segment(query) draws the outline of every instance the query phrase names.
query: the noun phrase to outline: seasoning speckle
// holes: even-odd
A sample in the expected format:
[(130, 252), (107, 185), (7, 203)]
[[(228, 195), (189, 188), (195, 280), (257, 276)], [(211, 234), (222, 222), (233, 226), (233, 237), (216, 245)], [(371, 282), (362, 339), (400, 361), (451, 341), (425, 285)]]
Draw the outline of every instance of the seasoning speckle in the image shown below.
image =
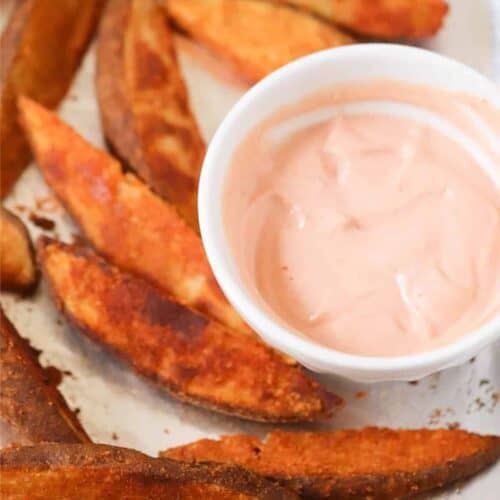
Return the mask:
[(357, 391), (355, 395), (356, 399), (358, 399), (358, 400), (366, 398), (367, 394), (367, 392), (365, 391)]

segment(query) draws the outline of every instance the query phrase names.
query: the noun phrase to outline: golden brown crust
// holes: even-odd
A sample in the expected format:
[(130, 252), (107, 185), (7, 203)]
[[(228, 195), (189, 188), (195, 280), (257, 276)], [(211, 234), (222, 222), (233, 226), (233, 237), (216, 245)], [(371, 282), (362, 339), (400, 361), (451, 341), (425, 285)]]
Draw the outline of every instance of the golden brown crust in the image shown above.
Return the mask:
[(0, 44), (0, 107), (0, 146), (1, 198), (6, 196), (30, 160), (30, 150), (17, 120), (17, 97), (23, 93), (48, 107), (55, 107), (65, 95), (95, 27), (103, 0), (87, 0), (83, 2), (76, 2), (72, 0), (23, 0), (16, 8), (2, 36)]
[(0, 308), (0, 447), (15, 445), (26, 445), (47, 442), (61, 442), (70, 443), (89, 442), (89, 439), (74, 414), (68, 407), (57, 389), (48, 382), (45, 372), (38, 363), (36, 354), (26, 341), (20, 337)]
[(285, 6), (254, 0), (163, 0), (173, 21), (190, 35), (227, 59), (251, 82), (258, 81), (274, 70), (298, 58), (320, 50), (348, 44), (354, 42), (351, 37), (331, 25), (305, 13), (294, 10)]
[(360, 498), (379, 499), (394, 499), (425, 492), (448, 485), (455, 481), (465, 479), (477, 473), (500, 458), (500, 436), (482, 436), (459, 430), (394, 430), (379, 428), (366, 428), (361, 430), (315, 433), (302, 432), (296, 433), (277, 431), (270, 433), (264, 442), (254, 436), (242, 435), (228, 436), (216, 441), (206, 439), (166, 451), (162, 455), (169, 458), (187, 461), (210, 461), (238, 464), (279, 482), (307, 498), (356, 499)]
[(21, 119), (38, 164), (46, 180), (83, 230), (96, 249), (115, 265), (150, 280), (178, 301), (242, 333), (252, 334), (250, 329), (226, 300), (214, 277), (205, 254), (200, 237), (188, 226), (171, 205), (150, 191), (148, 187), (131, 174), (123, 174), (118, 162), (102, 151), (95, 149), (55, 115), (29, 99), (20, 99)]
[(176, 303), (152, 285), (138, 278), (123, 273), (107, 264), (90, 251), (42, 238), (39, 244), (39, 259), (58, 308), (79, 328), (90, 337), (118, 356), (140, 373), (179, 399), (215, 410), (253, 420), (280, 422), (309, 421), (324, 417), (340, 400), (322, 390), (318, 384), (305, 376), (300, 368), (287, 364), (280, 355), (253, 338), (232, 333), (220, 325)]
[(54, 444), (0, 451), (0, 479), (2, 498), (28, 498), (32, 500), (68, 500), (73, 499), (100, 500), (104, 498), (139, 499), (174, 499), (235, 500), (289, 500), (297, 498), (295, 495), (255, 474), (238, 467), (218, 464), (186, 464), (164, 459), (154, 459), (132, 450), (103, 445), (65, 445)]
[(21, 220), (7, 209), (0, 207), (0, 289), (25, 293), (32, 292), (35, 288), (38, 281), (38, 274), (33, 246), (27, 229)]
[(436, 34), (442, 26), (448, 10), (448, 3), (444, 0), (278, 0), (279, 2), (288, 4), (306, 9), (326, 19), (334, 22), (358, 34), (391, 39), (409, 38), (414, 39), (429, 37)]
[(109, 0), (100, 25), (97, 58), (97, 89), (104, 131), (116, 154), (151, 186), (156, 193), (173, 203), (192, 228), (198, 231), (197, 205), (197, 189), (199, 173), (205, 152), (205, 146), (190, 108), (187, 91), (178, 66), (173, 40), (164, 10), (160, 8), (155, 0)]

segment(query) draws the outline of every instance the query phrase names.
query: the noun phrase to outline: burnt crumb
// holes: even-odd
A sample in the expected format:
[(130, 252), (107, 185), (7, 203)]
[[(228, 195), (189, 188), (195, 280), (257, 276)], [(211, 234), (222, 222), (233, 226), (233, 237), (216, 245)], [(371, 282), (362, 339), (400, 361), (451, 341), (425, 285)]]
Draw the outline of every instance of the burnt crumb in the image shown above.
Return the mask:
[(470, 359), (469, 362), (470, 364), (471, 362), (471, 364), (475, 362), (476, 358), (477, 357), (474, 357)]
[(52, 386), (56, 387), (59, 386), (62, 381), (63, 375), (63, 373), (57, 368), (53, 366), (47, 366), (44, 370), (45, 374), (45, 378), (46, 384)]
[(116, 441), (120, 438), (119, 437), (116, 432), (113, 432), (111, 436), (114, 441)]
[(78, 407), (76, 407), (73, 412), (76, 415), (74, 416), (78, 416), (81, 412), (81, 409)]
[(483, 408), (485, 405), (485, 404), (478, 396), (474, 401), (474, 402), (479, 410)]
[(469, 404), (467, 410), (467, 414), (480, 411), (486, 406), (486, 404), (480, 397), (476, 397), (473, 401), (473, 402)]
[(411, 385), (415, 386), (419, 384), (419, 381), (417, 380), (413, 380), (415, 381), (409, 381), (408, 384)]
[(355, 398), (359, 400), (362, 399), (366, 398), (368, 394), (366, 391), (359, 391), (355, 393)]
[(74, 376), (72, 372), (69, 370), (63, 370), (62, 373), (65, 376), (73, 377)]
[(436, 425), (441, 424), (441, 422), (442, 418), (446, 417), (450, 417), (455, 415), (455, 412), (453, 408), (448, 407), (444, 409), (439, 408), (435, 408), (431, 413), (428, 420), (428, 425)]
[(482, 397), (475, 397), (468, 405), (466, 412), (468, 414), (484, 411), (488, 413), (493, 414), (495, 411), (499, 401), (500, 401), (500, 392), (496, 391), (494, 386), (492, 386), (490, 381), (488, 381), (488, 385), (485, 383), (479, 385), (488, 386), (483, 391)]
[(64, 321), (59, 317), (56, 319), (56, 323), (61, 326), (64, 325)]
[(435, 408), (431, 413), (429, 417), (429, 422), (427, 422), (431, 425), (436, 424), (438, 423), (440, 418), (442, 415), (442, 410), (438, 408)]
[(480, 387), (485, 385), (489, 385), (491, 382), (487, 379), (482, 379), (479, 381), (479, 385)]
[(456, 422), (451, 422), (447, 424), (447, 428), (450, 430), (455, 430), (460, 428), (461, 426), (459, 422), (455, 421)]
[(259, 456), (261, 452), (260, 448), (256, 447), (255, 448), (254, 446), (253, 451), (256, 456)]
[(55, 226), (55, 222), (52, 220), (46, 217), (41, 216), (35, 213), (36, 212), (31, 212), (29, 216), (29, 220), (38, 227), (42, 229), (47, 231), (51, 231), (54, 230)]

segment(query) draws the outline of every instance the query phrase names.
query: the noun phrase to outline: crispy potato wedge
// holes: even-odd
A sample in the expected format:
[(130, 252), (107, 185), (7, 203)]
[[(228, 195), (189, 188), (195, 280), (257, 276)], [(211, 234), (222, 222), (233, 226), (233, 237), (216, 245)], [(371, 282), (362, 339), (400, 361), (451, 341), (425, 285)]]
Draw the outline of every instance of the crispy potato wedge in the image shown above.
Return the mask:
[(425, 492), (448, 485), (455, 481), (467, 478), (477, 473), (500, 458), (500, 437), (478, 435), (459, 430), (394, 430), (379, 428), (367, 428), (360, 430), (352, 430), (333, 432), (289, 432), (277, 431), (270, 433), (265, 441), (253, 436), (245, 435), (227, 436), (218, 441), (205, 439), (163, 452), (163, 456), (184, 461), (211, 461), (241, 465), (279, 482), (307, 498), (345, 499), (349, 498), (390, 499), (400, 498)]
[(263, 2), (259, 0), (163, 0), (173, 21), (183, 30), (234, 64), (244, 77), (251, 82), (258, 81), (274, 70), (296, 59), (316, 51), (352, 43), (353, 39), (335, 27), (306, 13), (297, 11), (286, 6)]
[(152, 281), (178, 301), (240, 332), (253, 335), (250, 329), (226, 300), (213, 275), (205, 254), (200, 237), (189, 227), (172, 206), (150, 191), (148, 187), (131, 174), (123, 174), (119, 163), (103, 151), (98, 150), (89, 144), (56, 116), (36, 103), (27, 99), (20, 99), (21, 118), (37, 162), (46, 180), (83, 230), (96, 249), (114, 264)]
[(0, 193), (2, 198), (6, 196), (30, 160), (30, 149), (17, 120), (17, 97), (22, 94), (26, 95), (48, 107), (56, 107), (67, 91), (96, 25), (103, 0), (86, 0), (82, 2), (71, 0), (22, 0), (14, 11), (1, 39), (0, 48), (0, 112), (1, 118), (0, 123)]
[(238, 467), (218, 464), (186, 464), (169, 460), (152, 458), (132, 450), (104, 445), (82, 444), (48, 444), (0, 451), (0, 479), (2, 498), (7, 499), (54, 500), (100, 500), (105, 499), (138, 500), (149, 499), (166, 500), (199, 498), (205, 500), (290, 500), (298, 498), (293, 494), (255, 474)]
[(36, 353), (18, 333), (0, 308), (0, 448), (12, 445), (28, 445), (46, 442), (77, 443), (90, 441), (75, 415), (67, 406), (59, 391), (48, 382), (45, 372), (38, 362)]
[(165, 13), (155, 0), (110, 0), (104, 13), (99, 31), (97, 65), (97, 90), (105, 135), (119, 157), (152, 187), (154, 191), (174, 205), (192, 228), (198, 231), (197, 204), (197, 189), (199, 173), (205, 152), (205, 146), (190, 107), (186, 88), (178, 66), (173, 40)]
[(0, 211), (0, 288), (3, 290), (15, 291), (25, 293), (33, 291), (38, 281), (38, 274), (33, 247), (30, 236), (27, 229), (21, 220), (17, 216), (1, 206)]
[(111, 266), (88, 250), (41, 238), (38, 250), (41, 267), (50, 287), (56, 305), (81, 331), (119, 357), (138, 372), (177, 398), (198, 405), (251, 420), (279, 422), (310, 421), (324, 417), (341, 403), (340, 399), (326, 392), (315, 382), (306, 376), (299, 367), (287, 364), (281, 356), (252, 337), (232, 333), (226, 328), (176, 303), (151, 284)]
[(306, 9), (324, 18), (340, 25), (358, 34), (389, 39), (399, 39), (404, 38), (415, 39), (428, 37), (437, 33), (442, 26), (448, 10), (448, 3), (444, 0), (272, 0)]

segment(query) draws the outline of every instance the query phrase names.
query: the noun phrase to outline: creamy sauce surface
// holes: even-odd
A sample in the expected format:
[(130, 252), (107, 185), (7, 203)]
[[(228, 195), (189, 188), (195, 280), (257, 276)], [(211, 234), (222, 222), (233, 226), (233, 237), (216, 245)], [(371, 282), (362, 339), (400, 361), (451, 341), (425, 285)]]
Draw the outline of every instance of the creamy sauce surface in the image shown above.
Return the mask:
[[(480, 100), (431, 88), (387, 81), (333, 88), (276, 114), (253, 130), (237, 149), (226, 182), (223, 203), (226, 233), (244, 282), (265, 308), (288, 326), (319, 343), (344, 352), (370, 356), (395, 356), (427, 351), (450, 342), (478, 328), (500, 311), (500, 112)], [(422, 110), (434, 116), (430, 126), (422, 118)], [(379, 102), (391, 101), (391, 113)], [(481, 166), (481, 162), (491, 169), (489, 176)]]

